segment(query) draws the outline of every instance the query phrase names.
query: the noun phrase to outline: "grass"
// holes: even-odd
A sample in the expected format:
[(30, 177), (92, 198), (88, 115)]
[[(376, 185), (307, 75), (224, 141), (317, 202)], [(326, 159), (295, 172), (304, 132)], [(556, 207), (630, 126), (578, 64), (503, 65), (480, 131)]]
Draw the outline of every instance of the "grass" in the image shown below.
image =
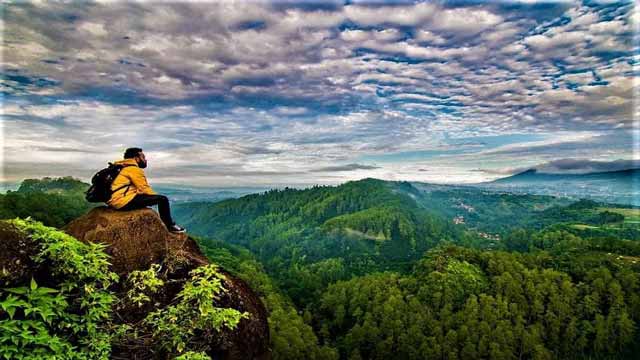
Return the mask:
[(623, 215), (625, 218), (624, 223), (633, 224), (640, 224), (640, 208), (614, 208), (608, 207), (606, 208), (598, 208), (599, 211), (607, 211), (617, 213)]
[(600, 227), (590, 225), (582, 224), (573, 224), (569, 226), (579, 230), (593, 229), (597, 229)]
[(615, 257), (617, 260), (627, 262), (634, 264), (639, 263), (640, 261), (640, 257), (634, 256), (621, 255), (617, 254), (607, 253), (610, 257)]
[(368, 240), (384, 241), (388, 239), (383, 235), (381, 234), (375, 235), (371, 235), (354, 229), (348, 228), (344, 228), (345, 232), (349, 235), (361, 238), (370, 239)]

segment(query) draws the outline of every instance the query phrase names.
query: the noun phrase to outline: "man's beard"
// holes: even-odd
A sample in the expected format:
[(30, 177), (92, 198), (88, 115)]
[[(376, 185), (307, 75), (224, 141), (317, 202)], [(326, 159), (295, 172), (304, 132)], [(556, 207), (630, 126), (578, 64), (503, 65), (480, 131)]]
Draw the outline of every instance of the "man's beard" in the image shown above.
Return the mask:
[(147, 162), (145, 161), (139, 161), (138, 163), (137, 161), (138, 167), (143, 169), (147, 167)]

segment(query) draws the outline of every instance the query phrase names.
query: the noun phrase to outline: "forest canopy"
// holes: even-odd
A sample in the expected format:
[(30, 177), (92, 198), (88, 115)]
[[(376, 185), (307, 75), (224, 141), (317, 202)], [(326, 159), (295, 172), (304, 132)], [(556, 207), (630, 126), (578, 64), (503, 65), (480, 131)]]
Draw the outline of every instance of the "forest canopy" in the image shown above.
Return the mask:
[[(423, 191), (407, 183), (367, 179), (335, 187), (319, 186), (306, 189), (282, 189), (216, 202), (196, 202), (173, 204), (177, 216), (197, 238), (200, 247), (211, 260), (243, 279), (259, 294), (268, 311), (273, 359), (432, 359), (632, 359), (640, 349), (640, 238), (637, 223), (640, 209), (584, 200), (576, 201), (545, 196), (519, 195), (458, 189)], [(91, 207), (84, 200), (82, 183), (68, 178), (25, 182), (19, 189), (0, 196), (4, 218), (31, 217), (58, 228)], [(457, 224), (452, 220), (463, 215), (466, 221)]]

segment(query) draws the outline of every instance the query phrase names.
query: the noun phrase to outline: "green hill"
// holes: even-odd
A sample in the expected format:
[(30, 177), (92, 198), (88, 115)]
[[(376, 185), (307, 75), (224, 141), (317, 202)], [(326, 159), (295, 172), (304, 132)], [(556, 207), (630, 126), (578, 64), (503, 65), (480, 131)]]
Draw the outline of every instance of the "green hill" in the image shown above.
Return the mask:
[(339, 272), (345, 274), (366, 274), (374, 271), (393, 270), (406, 271), (427, 250), (443, 242), (462, 243), (468, 238), (462, 227), (455, 226), (449, 221), (424, 209), (409, 196), (398, 189), (399, 184), (373, 179), (365, 179), (346, 183), (337, 187), (319, 186), (301, 190), (295, 189), (273, 190), (260, 194), (254, 194), (215, 203), (195, 203), (179, 204), (173, 208), (176, 218), (194, 234), (247, 247), (264, 263), (269, 273), (291, 285), (287, 289), (294, 299), (313, 297), (315, 289), (304, 288), (306, 283), (315, 283), (319, 275), (315, 273), (318, 268), (325, 268), (329, 263), (344, 266)]
[[(467, 186), (451, 186), (420, 183), (412, 183), (412, 188), (404, 187), (416, 202), (425, 208), (446, 218), (453, 219), (467, 227), (474, 234), (491, 234), (493, 239), (504, 238), (516, 229), (526, 229), (530, 231), (539, 231), (551, 226), (555, 227), (562, 226), (565, 230), (577, 233), (586, 237), (613, 237), (640, 241), (640, 227), (638, 223), (638, 208), (628, 205), (611, 204), (583, 199), (578, 201), (567, 198), (544, 195), (516, 194), (498, 190), (493, 191)], [(481, 246), (508, 249), (506, 245), (498, 241), (492, 244), (485, 241)]]
[(84, 193), (89, 185), (71, 177), (55, 178), (46, 177), (42, 179), (27, 179), (23, 181), (17, 191), (9, 191), (5, 194), (0, 194), (0, 219), (12, 219), (18, 217), (24, 218), (29, 217), (42, 222), (48, 226), (61, 227), (70, 221), (80, 216), (95, 205), (87, 202), (84, 197)]
[(40, 179), (27, 179), (23, 180), (17, 191), (21, 193), (39, 192), (48, 193), (68, 194), (75, 193), (83, 193), (88, 189), (90, 185), (72, 177), (68, 176), (68, 177), (53, 178), (47, 177)]
[(569, 199), (542, 195), (514, 194), (501, 191), (489, 191), (473, 187), (453, 186), (446, 186), (418, 183), (411, 183), (419, 191), (414, 196), (421, 205), (448, 218), (459, 217), (467, 226), (480, 231), (503, 234), (515, 227), (540, 227), (544, 225), (540, 223), (541, 216), (545, 210), (555, 207), (569, 206), (573, 201)]

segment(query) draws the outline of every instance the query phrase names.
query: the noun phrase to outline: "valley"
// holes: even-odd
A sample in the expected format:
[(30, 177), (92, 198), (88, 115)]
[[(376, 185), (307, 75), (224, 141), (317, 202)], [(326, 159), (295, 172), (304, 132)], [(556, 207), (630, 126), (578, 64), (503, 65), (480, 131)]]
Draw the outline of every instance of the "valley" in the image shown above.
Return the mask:
[[(638, 349), (636, 325), (640, 319), (640, 209), (629, 205), (535, 194), (523, 194), (477, 187), (440, 185), (368, 178), (335, 186), (315, 186), (303, 189), (280, 188), (213, 201), (178, 201), (171, 204), (176, 218), (196, 240), (207, 257), (250, 284), (268, 309), (272, 351), (274, 359), (369, 359), (393, 356), (405, 359), (437, 358), (582, 358), (596, 355), (604, 359), (631, 359)], [(86, 184), (69, 178), (34, 180), (0, 196), (3, 218), (30, 216), (49, 225), (59, 226), (92, 208), (82, 200)]]

